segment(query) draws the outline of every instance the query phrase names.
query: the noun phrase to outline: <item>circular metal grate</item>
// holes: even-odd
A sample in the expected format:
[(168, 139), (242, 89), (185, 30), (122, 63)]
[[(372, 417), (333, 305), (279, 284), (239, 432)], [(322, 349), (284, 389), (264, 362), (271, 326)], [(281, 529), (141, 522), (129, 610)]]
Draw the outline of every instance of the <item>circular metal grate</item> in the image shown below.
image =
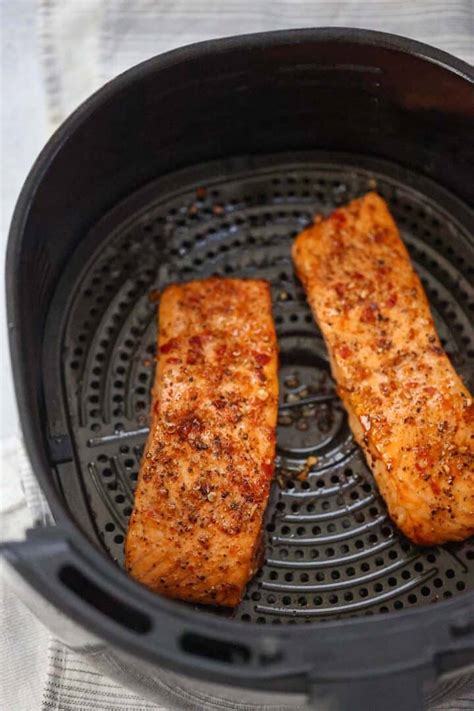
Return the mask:
[[(278, 430), (278, 470), (266, 519), (266, 560), (232, 616), (263, 623), (294, 623), (397, 610), (447, 598), (474, 585), (474, 542), (429, 549), (415, 547), (394, 528), (358, 447), (354, 444), (343, 408), (334, 393), (325, 349), (291, 265), (290, 241), (319, 212), (326, 212), (374, 187), (388, 200), (430, 300), (439, 333), (455, 366), (472, 388), (474, 341), (471, 322), (474, 304), (471, 287), (473, 260), (465, 257), (472, 245), (460, 222), (449, 216), (439, 198), (417, 190), (417, 178), (401, 182), (387, 171), (331, 162), (326, 156), (323, 162), (260, 163), (258, 167), (220, 179), (207, 172), (178, 191), (147, 190), (140, 206), (128, 211), (121, 206), (119, 219), (106, 222), (107, 233), (80, 278), (64, 341), (64, 379), (74, 444), (97, 535), (116, 562), (122, 563), (124, 538), (147, 427), (150, 392), (154, 372), (156, 293), (168, 283), (215, 274), (264, 277), (272, 283), (274, 312), (280, 347), (280, 412)], [(295, 478), (309, 456), (318, 458), (306, 479)]]

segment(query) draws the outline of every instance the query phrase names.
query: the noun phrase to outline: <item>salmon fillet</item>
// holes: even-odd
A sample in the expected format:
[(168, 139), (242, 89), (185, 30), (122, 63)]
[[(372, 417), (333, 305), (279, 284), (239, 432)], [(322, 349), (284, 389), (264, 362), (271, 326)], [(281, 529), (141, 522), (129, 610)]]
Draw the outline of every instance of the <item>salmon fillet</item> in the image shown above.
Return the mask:
[(158, 360), (152, 397), (151, 426), (140, 470), (126, 543), (126, 569), (140, 582), (165, 596), (200, 603), (234, 606), (239, 603), (246, 584), (260, 566), (262, 550), (262, 520), (268, 499), (274, 465), (278, 396), (276, 336), (272, 319), (270, 289), (266, 281), (210, 278), (167, 288), (162, 295), (159, 310)]
[(303, 284), (314, 316), (323, 334), (329, 353), (332, 372), (338, 386), (338, 392), (346, 408), (354, 437), (363, 450), (391, 516), (401, 530), (415, 543), (429, 545), (465, 539), (474, 533), (474, 408), (472, 397), (442, 349), (422, 285), (411, 264), (409, 256), (385, 202), (376, 193), (369, 193), (316, 223), (297, 237), (293, 246), (293, 258), (297, 273)]

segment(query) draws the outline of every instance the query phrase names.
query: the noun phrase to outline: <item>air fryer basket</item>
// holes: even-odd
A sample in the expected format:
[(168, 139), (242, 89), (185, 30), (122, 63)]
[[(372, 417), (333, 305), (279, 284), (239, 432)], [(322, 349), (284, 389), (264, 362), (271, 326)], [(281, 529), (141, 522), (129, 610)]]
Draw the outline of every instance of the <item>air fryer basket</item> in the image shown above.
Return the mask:
[[(469, 234), (459, 221), (463, 210), (447, 211), (442, 194), (407, 173), (401, 176), (387, 166), (372, 166), (366, 161), (326, 155), (302, 156), (297, 154), (246, 162), (233, 172), (219, 163), (175, 179), (178, 190), (157, 184), (123, 204), (92, 232), (95, 248), (86, 263), (77, 257), (64, 275), (51, 311), (49, 345), (48, 365), (61, 361), (61, 370), (48, 368), (45, 374), (46, 401), (58, 391), (58, 377), (64, 380), (72, 445), (79, 463), (79, 474), (92, 516), (85, 513), (81, 522), (116, 560), (122, 564), (124, 536), (133, 501), (133, 493), (147, 429), (156, 340), (156, 296), (167, 283), (212, 275), (268, 278), (273, 287), (274, 315), (280, 347), (280, 407), (277, 478), (267, 518), (266, 564), (249, 586), (243, 603), (229, 615), (262, 623), (307, 622), (349, 614), (385, 612), (437, 601), (474, 586), (474, 542), (431, 549), (414, 547), (394, 528), (359, 448), (355, 445), (329, 373), (326, 351), (291, 265), (291, 241), (317, 211), (324, 213), (374, 187), (389, 201), (432, 302), (439, 333), (459, 371), (473, 387), (474, 338), (469, 323), (470, 298), (465, 256), (472, 252)], [(58, 313), (70, 295), (72, 300), (63, 343), (54, 338)], [(62, 474), (65, 501), (77, 512), (76, 483)], [(308, 456), (317, 456), (317, 463), (304, 481), (280, 473), (302, 470)]]
[[(324, 213), (373, 188), (388, 201), (430, 299), (438, 331), (455, 367), (473, 390), (474, 229), (469, 151), (472, 147), (473, 90), (464, 65), (417, 44), (373, 33), (325, 30), (238, 38), (183, 50), (145, 64), (111, 83), (69, 121), (36, 167), (17, 210), (11, 236), (8, 279), (14, 368), (27, 447), (59, 527), (31, 534), (29, 543), (5, 549), (10, 563), (56, 607), (117, 649), (201, 678), (232, 679), (232, 684), (286, 691), (314, 690), (315, 697), (337, 688), (340, 701), (378, 696), (367, 678), (381, 677), (385, 708), (416, 708), (416, 686), (473, 663), (474, 540), (431, 549), (415, 547), (392, 524), (359, 448), (354, 443), (330, 375), (325, 347), (291, 266), (291, 240), (319, 212)], [(122, 574), (123, 543), (147, 427), (150, 389), (154, 373), (156, 298), (166, 284), (210, 275), (263, 277), (270, 281), (280, 349), (280, 405), (277, 474), (266, 519), (266, 560), (236, 611), (201, 609), (155, 597)], [(310, 455), (318, 459), (305, 480), (294, 478)], [(223, 68), (210, 79), (206, 71), (219, 55)]]

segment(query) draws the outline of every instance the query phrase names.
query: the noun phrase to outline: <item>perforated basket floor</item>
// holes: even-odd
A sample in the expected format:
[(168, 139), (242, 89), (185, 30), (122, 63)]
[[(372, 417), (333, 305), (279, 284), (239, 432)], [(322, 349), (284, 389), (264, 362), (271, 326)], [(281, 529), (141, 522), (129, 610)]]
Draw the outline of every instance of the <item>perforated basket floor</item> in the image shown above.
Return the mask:
[[(428, 294), (440, 336), (456, 368), (472, 388), (474, 383), (473, 292), (473, 241), (465, 227), (466, 210), (437, 187), (388, 165), (317, 155), (305, 160), (293, 157), (242, 160), (193, 170), (174, 180), (159, 181), (120, 206), (95, 229), (95, 250), (85, 264), (77, 264), (77, 279), (67, 287), (75, 293), (62, 344), (63, 398), (70, 422), (70, 434), (93, 523), (91, 532), (119, 564), (147, 427), (147, 416), (155, 362), (155, 292), (170, 282), (213, 275), (265, 277), (272, 283), (274, 312), (280, 347), (281, 406), (278, 433), (278, 472), (266, 518), (266, 563), (251, 583), (240, 606), (228, 615), (263, 623), (295, 623), (398, 610), (447, 598), (474, 586), (474, 542), (429, 549), (416, 548), (397, 531), (390, 519), (359, 448), (354, 444), (342, 406), (334, 395), (325, 348), (292, 268), (290, 247), (293, 237), (314, 218), (375, 187), (388, 201)], [(306, 481), (292, 480), (287, 473), (300, 470), (307, 458), (313, 455), (318, 459)], [(71, 467), (62, 476), (76, 477)], [(71, 483), (63, 480), (66, 496)]]

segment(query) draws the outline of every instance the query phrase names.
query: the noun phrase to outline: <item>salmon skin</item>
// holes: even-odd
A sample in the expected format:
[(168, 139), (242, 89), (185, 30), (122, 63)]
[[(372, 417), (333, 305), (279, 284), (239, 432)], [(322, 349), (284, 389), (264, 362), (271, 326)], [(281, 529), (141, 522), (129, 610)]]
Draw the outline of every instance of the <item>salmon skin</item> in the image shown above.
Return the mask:
[(442, 348), (422, 285), (411, 264), (409, 256), (386, 204), (380, 196), (372, 192), (335, 211), (326, 219), (320, 219), (296, 238), (293, 247), (294, 264), (328, 349), (332, 371), (355, 438), (363, 450), (391, 517), (404, 534), (417, 544), (430, 545), (465, 539), (474, 533), (474, 407), (471, 395)]
[(234, 606), (239, 603), (246, 584), (260, 566), (262, 551), (262, 522), (268, 499), (274, 466), (276, 421), (278, 408), (277, 345), (271, 310), (270, 288), (266, 281), (210, 278), (167, 288), (162, 295), (159, 308), (158, 360), (152, 397), (150, 431), (141, 465), (126, 543), (126, 570), (140, 582), (165, 596), (199, 603)]

